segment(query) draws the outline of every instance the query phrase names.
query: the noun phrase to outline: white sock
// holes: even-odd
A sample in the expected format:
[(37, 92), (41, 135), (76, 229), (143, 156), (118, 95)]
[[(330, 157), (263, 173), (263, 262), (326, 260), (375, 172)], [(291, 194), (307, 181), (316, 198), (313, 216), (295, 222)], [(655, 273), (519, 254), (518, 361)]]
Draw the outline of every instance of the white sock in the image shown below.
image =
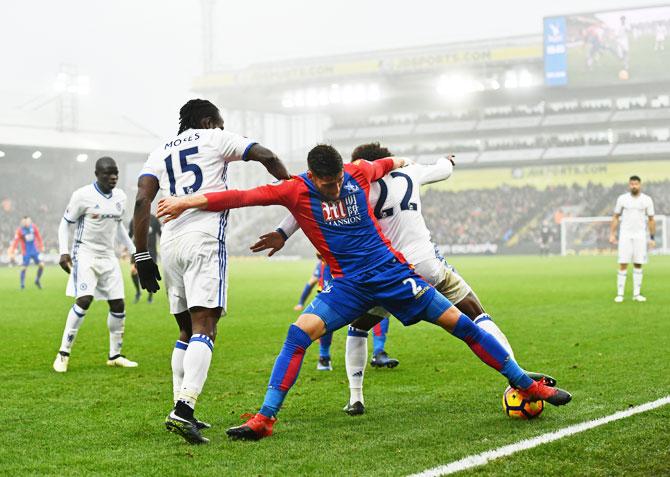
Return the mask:
[(114, 358), (121, 354), (123, 340), (125, 321), (125, 312), (116, 313), (109, 311), (107, 322), (110, 335), (109, 340), (109, 357)]
[(494, 336), (498, 342), (502, 345), (509, 354), (512, 359), (515, 360), (515, 356), (510, 344), (508, 340), (504, 334), (495, 323), (487, 313), (480, 315), (473, 322), (479, 326), (490, 334)]
[(182, 383), (184, 376), (184, 358), (188, 345), (188, 343), (178, 340), (175, 344), (172, 354), (171, 364), (173, 379), (173, 399), (175, 403), (179, 399)]
[(202, 334), (196, 334), (191, 337), (186, 351), (183, 360), (184, 375), (178, 401), (183, 401), (192, 408), (194, 408), (198, 397), (202, 390), (207, 377), (213, 350), (213, 343), (209, 336)]
[(643, 277), (643, 273), (642, 269), (634, 269), (633, 272), (633, 295), (636, 296), (640, 295), (640, 293)]
[(86, 311), (74, 303), (68, 314), (60, 348), (59, 351), (67, 353), (70, 353), (78, 332), (78, 330), (83, 322)]
[(617, 295), (619, 296), (623, 296), (624, 294), (627, 275), (627, 271), (621, 271), (621, 269), (618, 273), (617, 278)]
[(346, 342), (345, 357), (345, 364), (350, 390), (350, 404), (360, 401), (364, 405), (363, 390), (364, 373), (367, 362), (368, 350), (368, 332), (350, 326)]

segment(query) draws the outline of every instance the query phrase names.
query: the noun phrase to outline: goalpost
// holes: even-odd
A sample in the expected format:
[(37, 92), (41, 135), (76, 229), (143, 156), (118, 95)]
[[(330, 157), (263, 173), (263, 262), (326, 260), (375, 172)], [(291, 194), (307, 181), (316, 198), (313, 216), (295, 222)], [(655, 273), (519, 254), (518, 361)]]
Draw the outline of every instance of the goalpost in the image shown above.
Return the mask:
[[(609, 233), (612, 217), (564, 217), (561, 223), (561, 255), (613, 255), (617, 252), (616, 247), (609, 243)], [(656, 222), (655, 249), (649, 250), (649, 254), (670, 254), (670, 247), (669, 238), (670, 233), (668, 217), (663, 215), (655, 215)]]

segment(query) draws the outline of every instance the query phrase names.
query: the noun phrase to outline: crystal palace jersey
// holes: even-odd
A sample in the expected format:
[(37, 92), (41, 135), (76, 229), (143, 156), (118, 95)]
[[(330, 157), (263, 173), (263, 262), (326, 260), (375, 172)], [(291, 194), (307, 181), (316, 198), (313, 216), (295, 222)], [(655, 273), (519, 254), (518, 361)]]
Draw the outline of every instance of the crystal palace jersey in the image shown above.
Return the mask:
[[(165, 140), (162, 145), (151, 153), (140, 174), (153, 176), (158, 179), (160, 190), (163, 195), (180, 196), (196, 193), (203, 193), (226, 190), (228, 162), (246, 159), (246, 155), (255, 142), (237, 134), (219, 129), (189, 129), (174, 137)], [(184, 213), (175, 220), (168, 223), (162, 229), (161, 242), (165, 243), (182, 234), (195, 231), (221, 238), (225, 224), (225, 217), (221, 214), (208, 211), (192, 209)]]
[(16, 249), (17, 245), (21, 245), (21, 251), (22, 255), (34, 255), (43, 249), (43, 245), (41, 236), (39, 230), (36, 225), (32, 224), (29, 226), (22, 226), (18, 228), (15, 234), (15, 237), (10, 247), (12, 249)]
[[(431, 241), (431, 236), (421, 212), (421, 201), (419, 189), (422, 185), (447, 179), (453, 171), (453, 165), (448, 159), (444, 158), (431, 165), (421, 165), (415, 164), (393, 171), (371, 184), (369, 200), (383, 233), (397, 250), (401, 252), (407, 261), (413, 264), (417, 264), (436, 257), (435, 247)], [(289, 215), (282, 222), (279, 227), (288, 237), (298, 229), (298, 225), (293, 216)]]
[(391, 170), (394, 163), (393, 159), (385, 159), (373, 162), (359, 161), (344, 165), (344, 179), (339, 198), (333, 201), (323, 198), (306, 173), (289, 180), (244, 191), (233, 190), (214, 194), (206, 194), (209, 203), (208, 210), (219, 210), (256, 205), (283, 205), (289, 209), (308, 238), (330, 267), (333, 276), (357, 276), (393, 260), (405, 262), (404, 257), (394, 249), (381, 231), (368, 200), (371, 182), (380, 178)]
[[(68, 222), (76, 225), (72, 255), (75, 256), (78, 251), (86, 252), (98, 255), (114, 256), (114, 248), (119, 224), (125, 212), (126, 204), (126, 195), (121, 189), (115, 188), (108, 194), (103, 193), (95, 183), (77, 189), (73, 194), (64, 214), (64, 219)], [(67, 244), (61, 244), (61, 253), (67, 253)]]

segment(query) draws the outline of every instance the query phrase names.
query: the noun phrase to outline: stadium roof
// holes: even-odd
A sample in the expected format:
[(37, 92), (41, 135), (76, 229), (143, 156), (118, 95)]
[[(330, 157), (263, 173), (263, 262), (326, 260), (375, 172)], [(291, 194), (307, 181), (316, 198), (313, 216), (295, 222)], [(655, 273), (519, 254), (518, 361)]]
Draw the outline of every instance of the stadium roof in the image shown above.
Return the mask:
[(76, 109), (76, 128), (60, 127), (58, 96), (28, 98), (6, 93), (0, 93), (0, 103), (4, 105), (0, 112), (0, 145), (29, 146), (90, 150), (147, 153), (155, 147), (158, 135), (142, 127), (129, 118), (91, 104), (87, 101), (80, 101)]
[(383, 78), (388, 81), (398, 78), (432, 76), (454, 68), (483, 68), (524, 63), (540, 63), (542, 59), (542, 37), (538, 35), (525, 35), (516, 37), (385, 50), (370, 51), (351, 54), (289, 60), (256, 64), (240, 69), (231, 69), (207, 73), (195, 79), (193, 89), (202, 93), (221, 94), (227, 107), (234, 109), (274, 109), (273, 104), (277, 102), (277, 95), (284, 88), (293, 88), (338, 82), (357, 81), (367, 78)]

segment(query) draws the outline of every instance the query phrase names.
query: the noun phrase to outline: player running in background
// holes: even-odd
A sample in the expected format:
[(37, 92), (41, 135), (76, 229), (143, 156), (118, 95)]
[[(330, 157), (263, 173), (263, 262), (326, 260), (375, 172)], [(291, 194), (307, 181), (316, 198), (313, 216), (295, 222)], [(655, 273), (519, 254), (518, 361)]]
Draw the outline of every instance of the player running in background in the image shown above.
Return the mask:
[[(217, 321), (226, 312), (228, 271), (227, 266), (226, 230), (229, 212), (218, 213), (200, 210), (192, 210), (163, 227), (161, 238), (161, 252), (170, 312), (174, 315), (179, 327), (179, 337), (172, 352), (173, 394), (173, 408), (166, 418), (165, 427), (193, 444), (208, 443), (199, 430), (210, 426), (195, 419), (194, 409), (207, 377), (217, 331)], [(217, 107), (209, 101), (195, 99), (187, 102), (180, 110), (180, 123), (177, 135), (167, 139), (150, 155), (140, 174), (134, 216), (134, 237), (137, 250), (135, 261), (142, 288), (154, 294), (159, 288), (160, 273), (149, 251), (148, 238), (151, 204), (159, 190), (166, 196), (189, 196), (197, 192), (226, 191), (228, 166), (233, 161), (259, 161), (276, 179), (287, 179), (289, 175), (281, 161), (268, 149), (240, 135), (224, 130), (224, 122)]]
[(21, 221), (21, 225), (17, 228), (14, 239), (9, 248), (9, 256), (13, 257), (19, 245), (20, 245), (22, 257), (22, 267), (20, 273), (20, 289), (25, 289), (25, 279), (28, 265), (32, 259), (38, 267), (36, 278), (34, 282), (37, 287), (41, 289), (41, 285), (40, 280), (44, 270), (44, 266), (40, 259), (40, 253), (44, 251), (43, 241), (37, 226), (33, 224), (30, 217), (26, 216)]
[[(610, 229), (610, 242), (614, 245), (618, 243), (618, 257), (619, 269), (617, 279), (617, 295), (614, 300), (617, 304), (623, 302), (628, 267), (628, 263), (633, 263), (633, 300), (639, 302), (645, 302), (646, 298), (641, 293), (641, 288), (643, 276), (643, 264), (647, 263), (647, 243), (652, 249), (655, 245), (655, 233), (656, 229), (653, 200), (647, 195), (641, 192), (641, 180), (639, 176), (634, 175), (629, 178), (629, 192), (619, 196), (616, 203)], [(620, 223), (618, 240), (616, 233)]]
[[(126, 194), (120, 189), (116, 188), (119, 172), (115, 161), (110, 157), (102, 157), (96, 161), (95, 170), (96, 182), (78, 189), (73, 193), (60, 224), (58, 234), (60, 257), (60, 265), (69, 275), (66, 294), (76, 299), (68, 314), (60, 348), (53, 365), (55, 372), (66, 372), (72, 347), (80, 327), (93, 299), (106, 300), (109, 306), (107, 322), (109, 330), (109, 347), (107, 366), (136, 367), (137, 363), (129, 360), (121, 354), (125, 321), (124, 286), (119, 262), (115, 254), (115, 244), (123, 244), (132, 255), (134, 248), (122, 221), (126, 205)], [(72, 249), (70, 249), (70, 228), (75, 223), (76, 227)]]
[[(161, 222), (151, 213), (148, 234), (148, 251), (154, 262), (157, 262), (158, 253), (157, 248), (158, 238), (161, 234)], [(131, 276), (135, 289), (135, 294), (134, 303), (138, 303), (141, 297), (141, 291), (139, 278), (134, 261), (131, 265)], [(131, 219), (128, 230), (130, 238), (133, 239), (133, 219)], [(148, 291), (148, 303), (152, 303), (154, 293)]]
[(371, 183), (405, 164), (403, 159), (388, 158), (373, 162), (357, 161), (343, 166), (340, 154), (332, 146), (318, 145), (308, 153), (308, 172), (286, 181), (245, 191), (238, 190), (163, 199), (159, 204), (157, 215), (169, 222), (194, 209), (213, 211), (260, 205), (283, 205), (289, 209), (308, 238), (330, 266), (334, 278), (290, 327), (283, 347), (275, 362), (264, 402), (259, 412), (243, 425), (231, 428), (227, 432), (231, 438), (258, 439), (271, 435), (276, 416), (289, 390), (296, 381), (306, 349), (319, 337), (349, 324), (376, 304), (380, 304), (407, 326), (424, 320), (436, 324), (465, 342), (480, 359), (501, 373), (529, 400), (542, 399), (555, 405), (564, 405), (572, 399), (569, 393), (533, 380), (520, 368), (501, 344), (491, 335), (471, 321), (413, 270), (400, 253), (393, 249), (380, 230), (368, 200)]
[(305, 285), (298, 302), (293, 308), (296, 311), (301, 311), (304, 307), (304, 305), (315, 286), (320, 282), (321, 276), (322, 263), (323, 263), (319, 254), (316, 255), (318, 260), (312, 273), (308, 281)]
[[(514, 354), (506, 337), (484, 310), (477, 296), (465, 281), (436, 251), (421, 212), (421, 199), (418, 186), (447, 179), (452, 174), (454, 164), (452, 155), (431, 165), (413, 164), (385, 176), (371, 186), (370, 199), (383, 234), (390, 240), (392, 246), (414, 265), (418, 273), (425, 278), (466, 315), (495, 337), (506, 349), (514, 359)], [(362, 390), (367, 349), (367, 333), (384, 316), (389, 315), (382, 307), (376, 307), (350, 325), (346, 351), (346, 362), (350, 388), (350, 400), (343, 410), (351, 415), (363, 414), (365, 410)], [(284, 237), (292, 235), (298, 227), (293, 216), (289, 215), (281, 223), (277, 232), (261, 236), (260, 240), (251, 247), (254, 252), (269, 249), (272, 255), (284, 246)], [(356, 158), (374, 161), (392, 156), (392, 152), (376, 143), (359, 145), (352, 154), (352, 161)], [(556, 383), (553, 378), (536, 373), (526, 373), (535, 379), (544, 379), (553, 387)]]

